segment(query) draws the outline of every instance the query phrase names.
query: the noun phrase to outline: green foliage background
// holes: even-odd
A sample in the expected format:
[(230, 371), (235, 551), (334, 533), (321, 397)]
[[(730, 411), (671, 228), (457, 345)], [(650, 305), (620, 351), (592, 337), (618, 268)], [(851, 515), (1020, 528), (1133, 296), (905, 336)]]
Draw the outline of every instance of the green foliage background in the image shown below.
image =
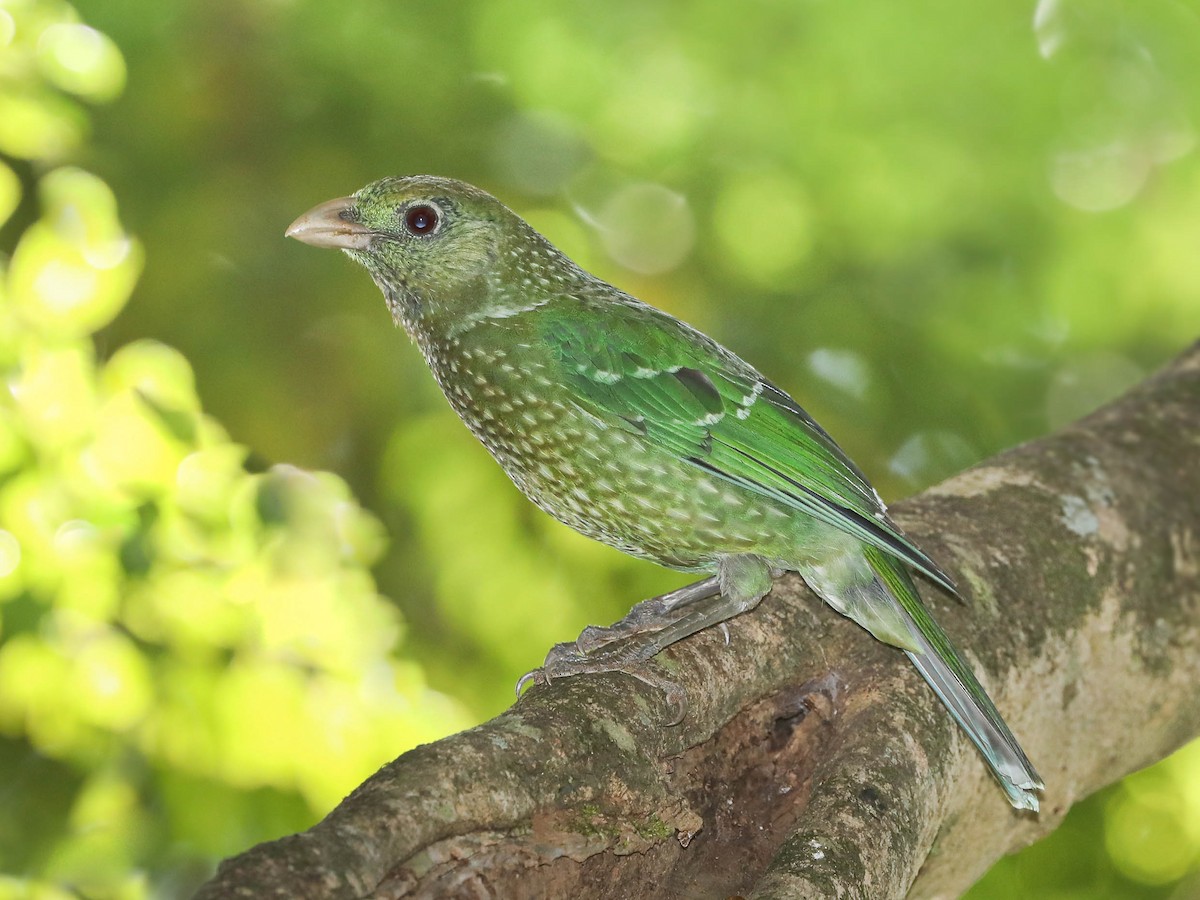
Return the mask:
[[(1188, 2), (1097, 0), (824, 3), (469, 0), (460, 3), (122, 0), (0, 0), (0, 529), (0, 897), (170, 897), (188, 893), (220, 857), (311, 824), (361, 779), (401, 750), (497, 713), (548, 646), (681, 579), (580, 539), (527, 505), (455, 419), (360, 270), (281, 238), (295, 214), (383, 175), (423, 171), (462, 177), (496, 192), (588, 268), (721, 338), (799, 396), (874, 478), (885, 498), (898, 499), (1006, 446), (1057, 427), (1121, 392), (1200, 333), (1200, 9)], [(1200, 855), (1200, 747), (1195, 745), (1083, 803), (1052, 838), (997, 866), (972, 897), (1192, 897)]]

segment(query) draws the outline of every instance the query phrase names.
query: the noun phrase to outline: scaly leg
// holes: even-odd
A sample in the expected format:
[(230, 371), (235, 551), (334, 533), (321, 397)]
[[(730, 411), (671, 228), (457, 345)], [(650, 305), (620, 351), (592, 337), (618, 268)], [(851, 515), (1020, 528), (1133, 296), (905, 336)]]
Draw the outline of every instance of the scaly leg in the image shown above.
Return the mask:
[(663, 691), (677, 714), (669, 724), (679, 723), (686, 711), (686, 696), (681, 688), (665, 676), (650, 660), (665, 648), (697, 632), (752, 609), (771, 588), (771, 569), (761, 557), (745, 554), (720, 558), (719, 575), (639, 604), (622, 620), (609, 628), (586, 629), (581, 638), (587, 649), (576, 642), (556, 644), (550, 651), (541, 667), (523, 675), (517, 685), (518, 696), (527, 683), (549, 684), (553, 679), (588, 673), (623, 672)]
[(660, 630), (677, 621), (688, 613), (687, 606), (721, 593), (717, 575), (636, 604), (625, 617), (611, 626), (603, 627), (590, 625), (585, 628), (575, 642), (577, 649), (584, 654), (593, 653), (604, 645), (642, 633)]

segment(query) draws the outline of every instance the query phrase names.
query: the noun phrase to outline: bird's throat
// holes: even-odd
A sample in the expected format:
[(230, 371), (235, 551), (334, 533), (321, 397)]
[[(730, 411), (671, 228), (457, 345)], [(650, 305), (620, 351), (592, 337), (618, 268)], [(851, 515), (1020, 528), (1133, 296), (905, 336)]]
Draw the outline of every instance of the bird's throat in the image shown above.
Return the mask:
[(420, 323), (426, 312), (426, 306), (421, 297), (408, 283), (405, 279), (398, 278), (390, 273), (384, 274), (371, 273), (384, 296), (386, 304), (395, 322), (414, 336), (420, 328)]

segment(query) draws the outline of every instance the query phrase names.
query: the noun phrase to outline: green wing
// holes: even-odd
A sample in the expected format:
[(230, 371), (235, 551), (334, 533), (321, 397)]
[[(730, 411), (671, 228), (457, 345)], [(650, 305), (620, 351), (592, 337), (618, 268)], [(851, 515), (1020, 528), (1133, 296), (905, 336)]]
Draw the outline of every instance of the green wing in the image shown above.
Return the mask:
[(792, 399), (739, 358), (689, 326), (639, 302), (605, 300), (602, 310), (568, 303), (546, 305), (538, 313), (540, 335), (563, 368), (559, 374), (582, 409), (605, 422), (641, 434), (689, 462), (728, 481), (777, 500), (902, 559), (953, 593), (954, 583), (891, 522), (878, 495), (831, 437)]

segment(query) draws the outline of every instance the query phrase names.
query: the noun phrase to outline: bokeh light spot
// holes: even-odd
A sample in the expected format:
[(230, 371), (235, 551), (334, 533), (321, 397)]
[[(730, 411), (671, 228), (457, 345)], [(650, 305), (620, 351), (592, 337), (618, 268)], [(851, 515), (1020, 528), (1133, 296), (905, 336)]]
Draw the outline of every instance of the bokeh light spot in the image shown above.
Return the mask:
[(1182, 811), (1179, 795), (1169, 790), (1136, 795), (1121, 789), (1112, 798), (1105, 811), (1105, 845), (1115, 866), (1132, 880), (1148, 885), (1168, 884), (1183, 877), (1195, 863), (1197, 849), (1180, 822)]
[(548, 196), (561, 190), (587, 159), (589, 149), (580, 134), (566, 119), (547, 112), (517, 113), (502, 124), (493, 144), (493, 160), (501, 179), (515, 189), (537, 196)]
[(1047, 424), (1050, 429), (1058, 429), (1093, 411), (1139, 381), (1144, 374), (1141, 368), (1125, 357), (1111, 352), (1099, 351), (1068, 360), (1054, 374), (1046, 393), (1045, 407)]
[(0, 48), (4, 48), (11, 44), (15, 35), (16, 27), (12, 14), (0, 6)]
[(810, 369), (820, 378), (860, 400), (865, 394), (869, 385), (870, 373), (868, 365), (861, 355), (851, 350), (828, 348), (818, 348), (810, 353), (808, 360)]
[(962, 436), (954, 432), (944, 430), (920, 431), (906, 439), (889, 461), (889, 469), (915, 487), (924, 487), (965, 468), (980, 459), (980, 452)]
[(1070, 205), (1087, 212), (1099, 212), (1118, 208), (1126, 204), (1136, 196), (1146, 182), (1151, 168), (1151, 162), (1141, 150), (1122, 141), (1116, 140), (1108, 143), (1087, 147), (1061, 150), (1054, 155), (1050, 168), (1050, 181), (1056, 195)]
[(696, 223), (686, 197), (659, 184), (642, 183), (628, 186), (615, 193), (604, 206), (595, 223), (604, 246), (614, 260), (628, 269), (643, 274), (662, 274), (677, 268), (693, 247)]
[(1061, 0), (1039, 0), (1034, 12), (1033, 27), (1040, 55), (1045, 59), (1052, 57), (1062, 45), (1066, 37), (1066, 32), (1061, 15)]
[(647, 158), (665, 158), (683, 149), (694, 136), (709, 104), (709, 95), (699, 69), (682, 49), (661, 42), (652, 47), (632, 45), (626, 48), (627, 63), (616, 71), (602, 102), (592, 114), (594, 126), (590, 134), (605, 158), (635, 166)]
[(812, 251), (814, 242), (812, 213), (807, 198), (794, 180), (780, 173), (745, 173), (733, 177), (722, 186), (713, 211), (713, 229), (720, 243), (721, 259), (740, 277), (744, 277), (761, 286), (777, 287), (805, 261)]

